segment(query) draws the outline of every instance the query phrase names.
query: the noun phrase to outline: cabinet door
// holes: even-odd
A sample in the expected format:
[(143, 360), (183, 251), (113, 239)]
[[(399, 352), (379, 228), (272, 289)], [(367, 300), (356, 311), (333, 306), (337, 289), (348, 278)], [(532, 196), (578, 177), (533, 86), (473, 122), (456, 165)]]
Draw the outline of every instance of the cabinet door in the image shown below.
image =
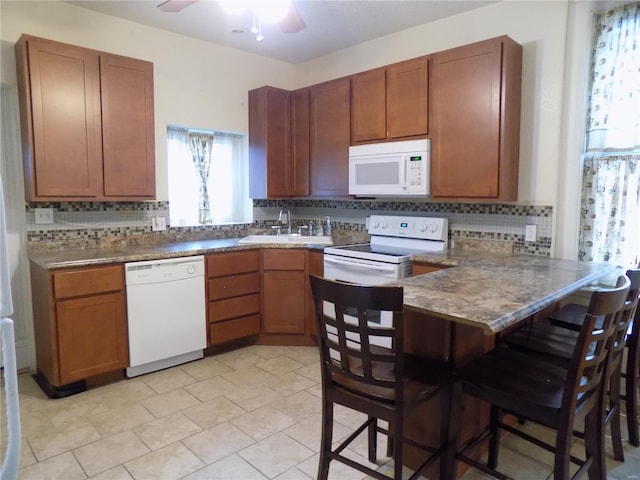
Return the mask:
[(310, 106), (311, 179), (311, 196), (335, 196), (348, 195), (348, 149), (350, 142), (350, 82), (348, 78), (344, 78), (310, 87)]
[(310, 139), (309, 120), (310, 110), (309, 89), (305, 88), (292, 92), (290, 100), (290, 110), (291, 114), (290, 121), (291, 134), (290, 145), (290, 164), (287, 175), (290, 180), (290, 184), (288, 190), (290, 195), (295, 196), (305, 196), (309, 195), (310, 187), (310, 169), (309, 165), (310, 157)]
[(155, 150), (154, 127), (153, 76), (153, 63), (112, 55), (102, 54), (100, 58), (102, 109), (104, 187), (104, 197), (155, 198)]
[(96, 53), (84, 49), (39, 39), (23, 38), (16, 46), (21, 99), (23, 147), (25, 151), (25, 183), (27, 200), (43, 200), (59, 198), (95, 197), (101, 194), (101, 143), (99, 63)]
[(426, 135), (428, 131), (428, 60), (425, 56), (417, 59), (389, 66), (386, 71), (387, 79), (387, 129), (389, 138), (397, 138), (421, 135)]
[(263, 276), (263, 333), (282, 333), (305, 334), (305, 283), (306, 279), (304, 271), (264, 271)]
[[(307, 319), (308, 331), (312, 336), (317, 337), (317, 330), (314, 305), (309, 281), (305, 278), (305, 284), (307, 299)], [(323, 276), (323, 263), (324, 255), (322, 251), (310, 251), (308, 257), (308, 273)]]
[(126, 368), (128, 361), (128, 347), (124, 295), (120, 293), (97, 295), (60, 301), (56, 302), (56, 311), (58, 338), (58, 351), (60, 367), (60, 385), (84, 379), (98, 374)]
[(511, 40), (502, 37), (434, 54), (432, 101), (433, 110), (431, 172), (431, 194), (433, 198), (443, 197), (512, 200), (517, 200), (517, 179), (519, 140), (521, 47)]
[(386, 76), (385, 69), (381, 68), (354, 75), (351, 80), (351, 136), (352, 144), (363, 141), (380, 140), (385, 139), (387, 135), (387, 129), (386, 120), (387, 116), (386, 105)]

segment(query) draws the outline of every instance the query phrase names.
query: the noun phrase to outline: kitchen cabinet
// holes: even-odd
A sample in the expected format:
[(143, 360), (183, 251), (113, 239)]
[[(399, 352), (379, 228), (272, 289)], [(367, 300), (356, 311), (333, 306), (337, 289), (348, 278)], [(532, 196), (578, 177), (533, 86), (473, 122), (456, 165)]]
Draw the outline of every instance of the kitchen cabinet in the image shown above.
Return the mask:
[(301, 249), (262, 249), (262, 258), (263, 325), (261, 331), (265, 334), (305, 334), (306, 327), (307, 303), (305, 299), (307, 298), (306, 251)]
[(412, 276), (418, 275), (435, 272), (444, 269), (451, 267), (438, 264), (427, 263), (417, 262), (413, 262), (412, 267)]
[(125, 301), (124, 272), (121, 264), (108, 266), (79, 268), (49, 271), (31, 262), (31, 274), (36, 352), (37, 378), (42, 387), (50, 396), (61, 397), (84, 390), (86, 378), (123, 369), (128, 366), (128, 340)]
[(206, 256), (207, 292), (208, 346), (216, 346), (232, 341), (250, 337), (260, 333), (260, 259), (259, 250), (252, 250), (211, 254)]
[(153, 81), (153, 67), (152, 63), (24, 35), (16, 42), (16, 52), (25, 178), (25, 195), (27, 201), (94, 201), (145, 200), (155, 198), (155, 159)]
[(309, 94), (308, 89), (302, 89), (291, 92), (273, 87), (266, 86), (249, 92), (249, 155), (251, 172), (250, 181), (250, 194), (252, 198), (266, 198), (296, 196), (305, 196), (309, 194)]
[[(314, 339), (317, 338), (317, 328), (315, 316), (315, 310), (309, 281), (305, 278), (305, 282), (307, 305), (307, 330)], [(308, 273), (317, 275), (318, 276), (323, 276), (324, 270), (323, 266), (324, 254), (322, 251), (318, 251), (310, 250), (308, 253)]]
[(342, 78), (309, 87), (310, 95), (310, 155), (311, 177), (311, 196), (317, 197), (330, 196), (343, 196), (348, 195), (348, 150), (350, 142), (350, 78)]
[(435, 199), (446, 199), (501, 201), (517, 201), (521, 79), (522, 47), (506, 36), (483, 41), (433, 54), (431, 102), (432, 113), (431, 142), (431, 196)]
[(353, 75), (351, 79), (351, 143), (391, 140), (412, 137), (425, 137), (428, 132), (428, 57), (421, 57)]

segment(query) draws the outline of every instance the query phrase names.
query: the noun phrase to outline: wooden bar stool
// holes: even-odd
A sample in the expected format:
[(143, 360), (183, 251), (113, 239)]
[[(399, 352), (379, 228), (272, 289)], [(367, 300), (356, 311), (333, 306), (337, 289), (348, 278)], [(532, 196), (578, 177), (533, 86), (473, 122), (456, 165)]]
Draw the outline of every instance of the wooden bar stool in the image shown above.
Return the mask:
[[(367, 429), (369, 445), (369, 461), (376, 462), (376, 434), (380, 432), (386, 433), (394, 462), (394, 480), (402, 479), (403, 441), (425, 450), (425, 461), (410, 478), (416, 478), (445, 452), (443, 446), (425, 446), (403, 436), (403, 421), (415, 406), (431, 398), (442, 388), (449, 388), (452, 368), (446, 363), (420, 359), (403, 352), (403, 288), (387, 286), (361, 286), (328, 280), (311, 274), (309, 278), (314, 301), (322, 370), (322, 435), (318, 479), (327, 479), (331, 460), (336, 460), (378, 479), (390, 479), (383, 474), (342, 455), (343, 450), (359, 435)], [(334, 404), (339, 404), (367, 414), (367, 420), (336, 448), (332, 450), (333, 410)], [(392, 317), (391, 326), (381, 327), (377, 322), (384, 313)], [(441, 422), (441, 439), (448, 438), (447, 422)], [(378, 425), (378, 420), (388, 421), (388, 430)], [(390, 342), (390, 349), (376, 344)], [(447, 419), (450, 412), (444, 411), (440, 414)], [(449, 408), (448, 394), (443, 405)]]
[[(640, 340), (638, 336), (639, 311), (637, 307), (640, 297), (640, 269), (626, 271), (626, 275), (630, 280), (630, 289), (622, 314), (617, 322), (610, 354), (607, 365), (607, 403), (604, 421), (610, 423), (613, 446), (614, 458), (619, 461), (624, 461), (624, 457), (620, 421), (620, 406), (621, 400), (620, 391), (623, 350), (627, 345), (632, 358), (627, 357), (627, 380), (625, 388), (626, 399), (638, 400), (633, 397), (638, 388), (638, 344)], [(561, 364), (569, 364), (579, 333), (572, 329), (541, 322), (536, 322), (517, 331), (501, 340), (505, 345), (521, 350), (541, 354)], [(636, 409), (627, 407), (627, 422), (629, 426), (631, 444), (634, 431), (637, 437)], [(575, 325), (582, 324), (587, 310), (577, 305), (569, 308)], [(634, 322), (635, 335), (627, 335), (631, 322)], [(583, 313), (582, 322), (578, 322), (577, 315), (581, 309)], [(596, 327), (601, 323), (603, 319), (596, 319)]]
[[(445, 468), (451, 479), (455, 478), (457, 460), (463, 461), (496, 478), (510, 478), (496, 470), (498, 462), (499, 429), (503, 429), (554, 453), (554, 480), (566, 480), (570, 478), (569, 468), (571, 461), (581, 466), (572, 478), (582, 477), (587, 471), (591, 480), (606, 479), (603, 439), (603, 383), (606, 373), (606, 362), (613, 339), (616, 320), (620, 315), (628, 294), (630, 282), (626, 276), (620, 276), (615, 289), (594, 292), (568, 367), (546, 360), (540, 356), (505, 347), (498, 347), (455, 372), (459, 380), (454, 386), (450, 431), (451, 435)], [(471, 395), (491, 404), (490, 427), (485, 434), (458, 449), (457, 434), (464, 404), (464, 395)], [(557, 433), (555, 445), (550, 445), (501, 421), (504, 413), (510, 413), (524, 419), (555, 429)], [(575, 425), (584, 420), (586, 461), (572, 456), (570, 452), (572, 435)], [(488, 437), (489, 451), (487, 465), (469, 458), (466, 453)], [(604, 317), (602, 328), (595, 327), (597, 317)]]

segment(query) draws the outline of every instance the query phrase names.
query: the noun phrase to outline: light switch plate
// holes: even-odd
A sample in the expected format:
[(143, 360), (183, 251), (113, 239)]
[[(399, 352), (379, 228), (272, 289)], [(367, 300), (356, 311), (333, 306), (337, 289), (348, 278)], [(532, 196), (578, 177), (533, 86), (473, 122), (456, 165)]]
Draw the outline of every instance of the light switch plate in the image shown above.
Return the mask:
[(54, 219), (53, 208), (35, 208), (35, 224), (54, 224)]
[(525, 241), (530, 242), (535, 242), (537, 239), (537, 231), (536, 225), (526, 225), (525, 230)]

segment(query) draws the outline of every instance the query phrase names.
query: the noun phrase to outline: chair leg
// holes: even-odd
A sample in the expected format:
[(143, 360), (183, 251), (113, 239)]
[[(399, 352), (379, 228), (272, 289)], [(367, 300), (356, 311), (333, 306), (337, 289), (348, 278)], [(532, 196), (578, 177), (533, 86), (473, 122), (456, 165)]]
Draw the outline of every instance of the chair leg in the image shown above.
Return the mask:
[[(554, 459), (554, 471), (553, 480), (568, 480), (570, 477), (570, 453), (573, 436), (573, 430), (572, 425), (561, 425), (557, 432)], [(594, 429), (589, 427), (585, 419), (585, 431)], [(586, 448), (589, 456), (590, 448), (588, 445)], [(585, 443), (587, 442), (586, 435), (588, 434), (585, 433)], [(593, 480), (589, 474), (590, 480)]]
[(585, 417), (585, 436), (584, 440), (585, 444), (586, 458), (592, 458), (593, 460), (588, 472), (588, 476), (589, 480), (601, 480), (607, 478), (606, 471), (606, 467), (604, 455), (604, 421), (603, 410), (599, 408), (595, 408)]
[(629, 442), (636, 447), (640, 447), (640, 438), (638, 424), (638, 392), (640, 385), (639, 371), (640, 367), (640, 359), (632, 358), (638, 356), (630, 349), (627, 363), (625, 385), (626, 409), (629, 437)]
[(444, 441), (446, 446), (446, 450), (440, 461), (441, 480), (455, 480), (457, 476), (457, 462), (456, 457), (459, 433), (462, 425), (462, 419), (464, 411), (464, 396), (461, 382), (455, 382), (451, 388), (450, 397), (451, 395), (451, 403), (448, 430), (448, 436)]
[(329, 454), (332, 448), (333, 418), (333, 402), (327, 401), (323, 399), (322, 418), (322, 424), (321, 441), (319, 465), (318, 475), (317, 480), (325, 480), (328, 478), (330, 457)]
[(375, 463), (377, 458), (377, 418), (370, 416), (368, 418), (370, 423), (368, 427), (368, 458), (370, 462)]
[(501, 413), (499, 408), (491, 404), (490, 417), (490, 423), (489, 427), (490, 431), (490, 436), (488, 458), (487, 464), (490, 468), (495, 470), (497, 466), (499, 449), (499, 429), (498, 424), (500, 420)]
[(609, 387), (609, 402), (611, 414), (610, 425), (614, 456), (615, 460), (623, 462), (624, 458), (620, 419), (620, 395), (621, 373), (621, 368), (619, 365), (618, 367), (611, 377)]
[(403, 460), (403, 419), (401, 415), (396, 415), (393, 425), (389, 425), (389, 431), (393, 433), (393, 439), (394, 443), (393, 446), (394, 450), (393, 454), (394, 464), (394, 480), (402, 480)]

